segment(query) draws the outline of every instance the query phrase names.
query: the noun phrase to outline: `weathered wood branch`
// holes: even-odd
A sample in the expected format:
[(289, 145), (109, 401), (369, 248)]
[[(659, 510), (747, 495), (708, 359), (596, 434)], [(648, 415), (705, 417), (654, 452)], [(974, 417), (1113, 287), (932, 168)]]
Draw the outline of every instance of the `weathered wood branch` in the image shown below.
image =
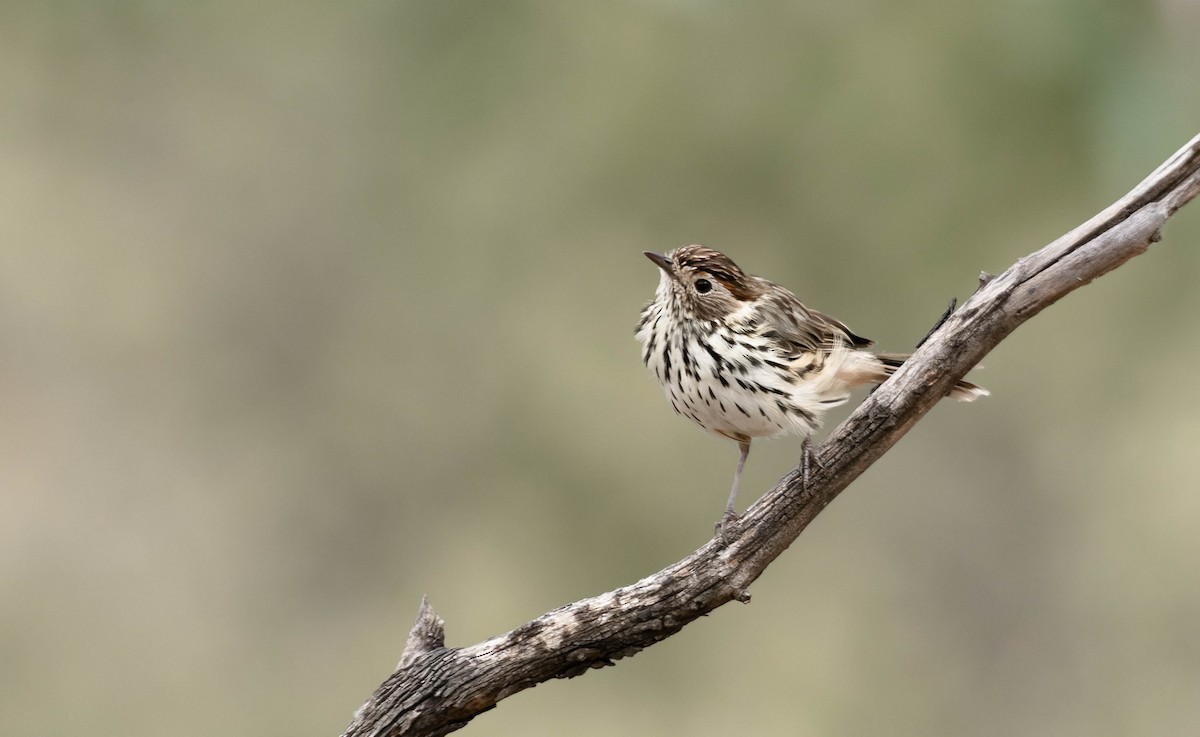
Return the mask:
[(357, 713), (343, 736), (442, 735), (457, 729), (504, 698), (552, 678), (573, 677), (631, 655), (671, 635), (695, 619), (732, 600), (749, 601), (748, 587), (826, 505), (894, 444), (948, 392), (949, 388), (1017, 327), (1066, 294), (1117, 267), (1158, 241), (1165, 221), (1200, 192), (1200, 134), (1119, 201), (1040, 250), (1025, 257), (997, 277), (982, 276), (980, 289), (936, 329), (897, 373), (871, 394), (815, 451), (807, 490), (796, 467), (747, 511), (726, 546), (715, 539), (673, 565), (628, 586), (558, 608), (511, 631), (467, 647), (445, 648), (442, 622), (424, 600), (399, 665)]

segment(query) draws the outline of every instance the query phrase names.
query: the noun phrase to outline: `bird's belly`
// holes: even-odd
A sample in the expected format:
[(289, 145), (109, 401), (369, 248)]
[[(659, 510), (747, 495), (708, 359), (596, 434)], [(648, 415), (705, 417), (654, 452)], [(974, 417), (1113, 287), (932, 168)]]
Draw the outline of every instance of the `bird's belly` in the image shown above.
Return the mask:
[(730, 351), (728, 341), (718, 341), (698, 332), (685, 336), (664, 330), (659, 318), (649, 317), (639, 329), (639, 338), (645, 347), (643, 359), (658, 380), (675, 411), (709, 431), (728, 438), (739, 439), (795, 434), (808, 435), (816, 429), (825, 410), (846, 401), (848, 394), (843, 388), (830, 387), (820, 371), (810, 376), (782, 365), (783, 357), (761, 352), (752, 359), (746, 353)]
[(810, 407), (786, 389), (775, 386), (776, 377), (767, 375), (756, 376), (753, 371), (742, 375), (695, 375), (683, 374), (672, 384), (664, 384), (664, 389), (676, 412), (692, 420), (705, 429), (722, 436), (736, 439), (795, 434), (810, 434), (820, 422), (820, 415), (826, 407)]

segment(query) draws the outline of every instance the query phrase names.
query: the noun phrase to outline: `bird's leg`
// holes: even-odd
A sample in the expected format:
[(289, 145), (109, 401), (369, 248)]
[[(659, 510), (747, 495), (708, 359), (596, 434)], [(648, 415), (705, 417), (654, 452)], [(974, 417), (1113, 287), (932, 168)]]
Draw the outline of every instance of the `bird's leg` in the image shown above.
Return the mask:
[(739, 441), (740, 455), (730, 493), (723, 516), (717, 526), (718, 531), (724, 542), (729, 543), (731, 538), (729, 527), (730, 523), (737, 520), (738, 516), (735, 511), (735, 502), (742, 473), (750, 448), (750, 440)]

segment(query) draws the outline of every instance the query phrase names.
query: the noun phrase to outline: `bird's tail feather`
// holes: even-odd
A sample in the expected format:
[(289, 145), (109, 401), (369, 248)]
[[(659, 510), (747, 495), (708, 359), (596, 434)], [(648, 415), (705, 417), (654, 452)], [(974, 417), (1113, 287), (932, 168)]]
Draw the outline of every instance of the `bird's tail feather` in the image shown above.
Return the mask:
[[(949, 396), (960, 401), (971, 401), (990, 394), (987, 389), (969, 382), (960, 380), (950, 389)], [(884, 369), (884, 378), (888, 377), (895, 373), (910, 356), (906, 354), (884, 353), (886, 354), (876, 354)]]

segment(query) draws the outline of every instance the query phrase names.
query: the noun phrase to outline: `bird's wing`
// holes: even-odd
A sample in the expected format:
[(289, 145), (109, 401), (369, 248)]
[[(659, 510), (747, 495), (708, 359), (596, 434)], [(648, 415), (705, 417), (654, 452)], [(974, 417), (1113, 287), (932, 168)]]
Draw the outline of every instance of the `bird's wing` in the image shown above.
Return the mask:
[(820, 312), (806, 307), (790, 292), (777, 288), (763, 297), (761, 305), (764, 319), (762, 335), (777, 343), (782, 352), (792, 357), (798, 357), (802, 354), (827, 354), (838, 345), (849, 345), (859, 349), (872, 345), (873, 341), (854, 334), (848, 327), (839, 321)]

